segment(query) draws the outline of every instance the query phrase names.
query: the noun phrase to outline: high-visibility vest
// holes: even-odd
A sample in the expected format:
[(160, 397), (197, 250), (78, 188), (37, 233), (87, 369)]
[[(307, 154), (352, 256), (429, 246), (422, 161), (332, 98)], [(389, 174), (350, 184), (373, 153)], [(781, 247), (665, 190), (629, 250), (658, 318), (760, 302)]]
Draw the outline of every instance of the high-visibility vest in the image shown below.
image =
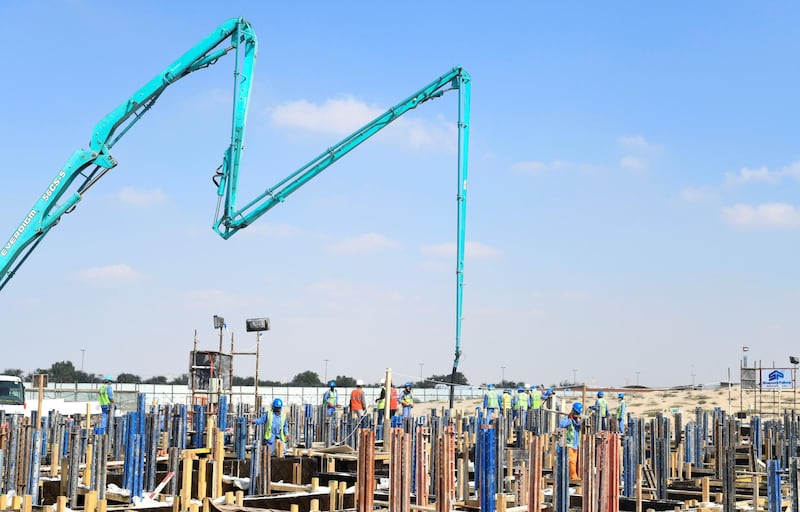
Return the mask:
[(522, 410), (527, 410), (529, 405), (528, 400), (529, 402), (529, 397), (526, 392), (522, 391), (523, 392), (517, 392), (515, 408)]
[(325, 400), (324, 404), (328, 406), (326, 407), (335, 407), (337, 402), (337, 395), (335, 390), (329, 390), (326, 394)]
[[(272, 427), (274, 416), (272, 410), (267, 411), (267, 420), (265, 424), (265, 429), (264, 438), (269, 441), (272, 437), (273, 433), (272, 431)], [(286, 418), (285, 414), (280, 414), (280, 440), (285, 443), (287, 441), (284, 429), (285, 425)]]
[(390, 410), (394, 411), (395, 410), (397, 409), (398, 405), (398, 392), (396, 388), (391, 388), (390, 397)]
[(616, 416), (618, 420), (624, 418), (625, 414), (626, 407), (624, 402), (620, 401), (618, 405), (617, 406), (616, 412)]
[(512, 397), (510, 393), (503, 393), (501, 398), (502, 404), (502, 408), (505, 409), (510, 409), (512, 406)]
[(409, 390), (403, 390), (403, 394), (400, 401), (402, 406), (405, 407), (413, 406), (414, 401), (412, 392)]
[(608, 404), (605, 398), (598, 398), (596, 401), (596, 409), (599, 411), (600, 417), (604, 417), (608, 416)]
[(106, 405), (106, 406), (110, 404), (110, 400), (108, 394), (108, 385), (104, 384), (98, 391), (98, 397), (99, 405), (102, 406)]
[(567, 418), (568, 422), (565, 428), (565, 445), (573, 448), (577, 449), (579, 445), (579, 431), (571, 418)]
[(350, 401), (350, 406), (351, 410), (365, 410), (364, 399), (364, 393), (363, 389), (357, 388), (351, 392)]
[(533, 389), (530, 391), (531, 399), (531, 408), (535, 410), (541, 408), (542, 404), (542, 396), (541, 392), (537, 389)]
[(487, 390), (485, 394), (486, 400), (486, 408), (494, 409), (498, 408), (499, 404), (498, 396), (496, 390), (492, 389), (493, 390)]

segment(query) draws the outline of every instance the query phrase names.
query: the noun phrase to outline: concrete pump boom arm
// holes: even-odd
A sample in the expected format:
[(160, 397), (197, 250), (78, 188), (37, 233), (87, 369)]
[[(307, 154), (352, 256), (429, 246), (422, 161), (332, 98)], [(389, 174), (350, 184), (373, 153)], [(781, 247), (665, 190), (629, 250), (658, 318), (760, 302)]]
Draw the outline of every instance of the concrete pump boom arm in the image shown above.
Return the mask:
[[(233, 113), (231, 140), (216, 175), (218, 206), (213, 229), (225, 240), (247, 226), (348, 153), (404, 114), (429, 100), (439, 97), (449, 90), (457, 90), (459, 94), (458, 145), (456, 333), (456, 348), (451, 377), (455, 378), (460, 356), (465, 228), (468, 144), (469, 138), (471, 83), (468, 73), (460, 67), (455, 67), (351, 134), (258, 196), (240, 209), (236, 208), (238, 176), (244, 138), (244, 132), (257, 50), (257, 40), (251, 25), (241, 17), (227, 21), (147, 83), (94, 126), (88, 150), (78, 149), (60, 170), (5, 244), (0, 249), (0, 290), (4, 287), (50, 229), (58, 223), (64, 214), (72, 211), (87, 190), (118, 163), (109, 152), (116, 143), (151, 107), (168, 86), (191, 73), (214, 64), (231, 50), (236, 50)], [(229, 46), (216, 49), (225, 41), (230, 38)], [(451, 386), (451, 406), (454, 395)]]
[[(64, 214), (72, 211), (87, 190), (118, 163), (109, 152), (115, 144), (151, 107), (168, 86), (191, 73), (216, 63), (218, 59), (235, 49), (237, 56), (235, 77), (236, 81), (231, 142), (225, 153), (223, 165), (238, 165), (242, 149), (244, 129), (257, 47), (257, 39), (250, 24), (241, 17), (227, 21), (179, 58), (96, 124), (92, 132), (89, 148), (77, 150), (60, 170), (0, 250), (0, 290), (4, 287), (42, 239)], [(230, 38), (230, 45), (217, 49), (224, 41)], [(227, 170), (228, 175), (236, 176), (236, 171)]]

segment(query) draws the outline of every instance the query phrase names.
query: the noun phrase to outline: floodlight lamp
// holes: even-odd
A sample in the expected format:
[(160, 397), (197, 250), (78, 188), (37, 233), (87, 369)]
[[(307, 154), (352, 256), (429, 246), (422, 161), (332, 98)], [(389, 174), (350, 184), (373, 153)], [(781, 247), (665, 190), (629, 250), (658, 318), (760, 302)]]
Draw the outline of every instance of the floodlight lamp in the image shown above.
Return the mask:
[(252, 318), (246, 320), (246, 332), (257, 332), (266, 331), (270, 329), (270, 322), (269, 318)]
[(213, 316), (214, 328), (217, 329), (222, 329), (224, 326), (225, 322), (223, 317), (216, 315)]
[(800, 359), (797, 358), (799, 357), (794, 356), (790, 356), (789, 359), (790, 359), (790, 363), (795, 365), (800, 364)]

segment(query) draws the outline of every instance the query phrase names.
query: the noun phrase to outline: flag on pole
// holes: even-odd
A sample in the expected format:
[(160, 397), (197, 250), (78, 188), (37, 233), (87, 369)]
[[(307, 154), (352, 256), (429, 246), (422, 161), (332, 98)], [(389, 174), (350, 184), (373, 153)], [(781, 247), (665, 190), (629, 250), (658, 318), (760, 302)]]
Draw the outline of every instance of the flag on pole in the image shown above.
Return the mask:
[(744, 352), (748, 352), (749, 350), (749, 346), (742, 346), (742, 351)]

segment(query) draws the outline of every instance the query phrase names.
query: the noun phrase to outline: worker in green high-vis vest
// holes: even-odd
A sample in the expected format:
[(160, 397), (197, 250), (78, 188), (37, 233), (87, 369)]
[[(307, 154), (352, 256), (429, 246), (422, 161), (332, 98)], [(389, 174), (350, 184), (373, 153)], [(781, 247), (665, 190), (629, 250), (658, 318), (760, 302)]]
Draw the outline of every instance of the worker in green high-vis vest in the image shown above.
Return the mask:
[(110, 407), (114, 402), (113, 389), (111, 384), (114, 379), (110, 376), (106, 376), (101, 386), (98, 391), (98, 401), (101, 409), (102, 415), (101, 425), (102, 433), (104, 433), (108, 426), (108, 422)]
[(485, 414), (487, 419), (492, 419), (494, 416), (496, 410), (499, 409), (500, 403), (498, 394), (495, 388), (494, 384), (489, 383), (487, 386), (487, 390), (485, 391), (484, 396), (483, 406), (485, 410)]

